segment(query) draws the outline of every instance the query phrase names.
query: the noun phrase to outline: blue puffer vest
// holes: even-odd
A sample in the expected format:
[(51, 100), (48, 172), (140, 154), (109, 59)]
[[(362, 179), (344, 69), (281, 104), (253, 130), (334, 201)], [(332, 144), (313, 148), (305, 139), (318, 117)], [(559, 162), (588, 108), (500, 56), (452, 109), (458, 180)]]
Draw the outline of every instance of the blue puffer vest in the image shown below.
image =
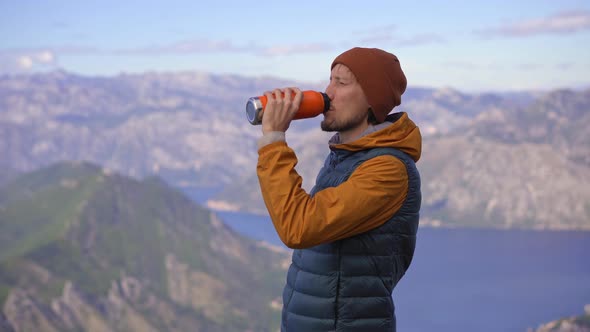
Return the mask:
[(407, 198), (401, 208), (385, 224), (368, 232), (341, 240), (293, 252), (292, 262), (287, 275), (287, 282), (283, 292), (282, 332), (350, 331), (361, 332), (396, 331), (396, 324), (392, 294), (393, 289), (409, 267), (414, 253), (421, 201), (420, 177), (414, 162), (410, 156), (396, 149), (390, 148), (375, 148), (368, 150), (357, 152), (333, 149), (318, 175), (315, 186), (311, 192), (311, 196), (325, 188), (337, 186), (346, 180), (362, 162), (380, 155), (392, 155), (402, 161), (406, 166), (409, 182)]

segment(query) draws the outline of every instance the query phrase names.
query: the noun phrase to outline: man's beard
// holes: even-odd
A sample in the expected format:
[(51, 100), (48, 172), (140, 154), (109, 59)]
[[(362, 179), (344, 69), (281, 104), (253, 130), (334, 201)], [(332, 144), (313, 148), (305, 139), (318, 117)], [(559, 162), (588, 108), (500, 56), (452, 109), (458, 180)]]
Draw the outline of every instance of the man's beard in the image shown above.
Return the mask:
[(321, 123), (321, 129), (326, 132), (342, 132), (347, 131), (353, 129), (357, 127), (362, 123), (367, 121), (367, 114), (360, 113), (350, 118), (341, 120), (340, 122), (336, 120), (330, 123), (326, 123), (325, 118)]

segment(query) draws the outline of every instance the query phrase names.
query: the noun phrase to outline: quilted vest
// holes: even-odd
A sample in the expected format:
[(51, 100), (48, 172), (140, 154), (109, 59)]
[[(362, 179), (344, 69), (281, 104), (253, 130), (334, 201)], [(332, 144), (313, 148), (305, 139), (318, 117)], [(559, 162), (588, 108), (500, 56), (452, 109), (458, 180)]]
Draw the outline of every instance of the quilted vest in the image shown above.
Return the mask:
[(396, 323), (392, 293), (393, 289), (409, 267), (414, 253), (421, 201), (420, 176), (412, 158), (399, 150), (391, 148), (376, 148), (357, 152), (332, 149), (317, 177), (315, 186), (311, 192), (311, 196), (325, 188), (337, 186), (348, 179), (351, 174), (362, 162), (380, 155), (393, 155), (405, 164), (408, 176), (408, 190), (407, 197), (401, 208), (383, 225), (372, 230), (349, 238), (305, 249), (294, 250), (283, 293), (282, 332), (295, 332), (348, 331), (363, 332), (396, 331)]

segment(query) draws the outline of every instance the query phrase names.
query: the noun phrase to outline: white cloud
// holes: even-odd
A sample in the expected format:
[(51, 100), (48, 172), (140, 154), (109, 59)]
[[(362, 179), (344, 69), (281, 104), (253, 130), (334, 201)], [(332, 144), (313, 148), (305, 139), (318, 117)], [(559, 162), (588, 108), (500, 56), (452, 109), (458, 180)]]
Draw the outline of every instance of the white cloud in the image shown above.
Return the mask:
[(372, 27), (367, 29), (357, 30), (353, 32), (353, 34), (370, 35), (379, 34), (390, 33), (397, 29), (397, 26), (394, 24), (387, 24), (389, 25), (378, 26)]
[(57, 65), (57, 54), (63, 55), (138, 56), (183, 55), (198, 54), (222, 53), (235, 54), (249, 54), (261, 56), (284, 56), (302, 54), (322, 53), (355, 46), (359, 42), (365, 44), (380, 43), (389, 41), (395, 43), (399, 46), (412, 46), (432, 43), (445, 42), (441, 36), (433, 34), (416, 35), (409, 38), (395, 38), (392, 33), (395, 29), (393, 24), (355, 32), (361, 38), (357, 43), (350, 40), (343, 40), (339, 43), (331, 42), (327, 43), (321, 42), (293, 44), (262, 45), (251, 42), (240, 44), (227, 40), (214, 40), (204, 39), (179, 41), (167, 44), (158, 44), (139, 47), (108, 50), (85, 46), (69, 45), (53, 46), (46, 49), (19, 49), (0, 51), (0, 56), (14, 56), (23, 57), (19, 63), (21, 68), (32, 68), (36, 66), (46, 66)]
[(15, 50), (11, 51), (0, 52), (0, 73), (8, 73), (13, 74), (30, 72), (35, 70), (42, 69), (55, 68), (57, 65), (57, 59), (54, 53), (49, 50)]
[(354, 31), (353, 34), (361, 36), (360, 41), (361, 43), (386, 42), (394, 40), (393, 32), (398, 28), (395, 25), (391, 24), (390, 25), (380, 26), (362, 30)]
[(188, 40), (164, 45), (155, 45), (137, 48), (116, 50), (112, 53), (119, 54), (131, 54), (150, 55), (173, 54), (189, 54), (200, 53), (223, 52), (243, 52), (247, 48), (237, 46), (229, 41), (219, 40)]
[(20, 69), (28, 70), (32, 68), (33, 66), (33, 59), (29, 56), (25, 55), (17, 58), (17, 63)]
[(397, 46), (415, 46), (445, 42), (445, 38), (440, 35), (432, 33), (426, 34), (418, 34), (408, 37), (396, 36), (394, 33), (397, 28), (395, 24), (389, 24), (391, 25), (380, 26), (354, 32), (354, 34), (361, 36), (359, 42), (364, 44), (381, 43), (387, 42), (395, 44)]
[(523, 71), (528, 71), (532, 72), (541, 70), (544, 66), (541, 65), (537, 63), (523, 63), (518, 65), (518, 68)]
[(53, 53), (50, 51), (43, 51), (36, 54), (36, 57), (35, 57), (38, 62), (45, 64), (50, 64), (54, 62), (55, 61), (55, 57)]
[(486, 37), (495, 36), (522, 37), (544, 34), (565, 34), (574, 33), (585, 30), (590, 30), (590, 11), (582, 10), (577, 11), (570, 11), (558, 13), (548, 17), (526, 20), (518, 22), (513, 22), (496, 27), (479, 31), (481, 35)]
[(313, 43), (309, 44), (302, 44), (282, 45), (278, 45), (260, 49), (257, 53), (264, 55), (276, 56), (297, 54), (306, 53), (315, 53), (328, 51), (333, 49), (333, 46), (328, 44), (318, 43)]
[(403, 46), (415, 46), (428, 44), (439, 43), (444, 43), (446, 39), (441, 36), (436, 34), (419, 34), (408, 38), (399, 40), (398, 45)]
[(555, 68), (561, 70), (568, 70), (572, 69), (575, 65), (574, 63), (568, 62), (563, 62), (555, 65)]
[(480, 63), (468, 61), (446, 61), (441, 64), (445, 67), (454, 68), (462, 70), (470, 71), (479, 70), (500, 70), (506, 67), (498, 63)]
[(114, 54), (125, 55), (129, 54), (138, 55), (184, 54), (213, 53), (239, 53), (244, 54), (248, 53), (265, 56), (278, 56), (305, 53), (314, 53), (332, 50), (334, 46), (330, 44), (324, 43), (294, 44), (263, 46), (252, 43), (241, 45), (236, 45), (230, 41), (220, 40), (190, 40), (164, 45), (155, 45), (130, 49), (121, 49), (111, 52)]

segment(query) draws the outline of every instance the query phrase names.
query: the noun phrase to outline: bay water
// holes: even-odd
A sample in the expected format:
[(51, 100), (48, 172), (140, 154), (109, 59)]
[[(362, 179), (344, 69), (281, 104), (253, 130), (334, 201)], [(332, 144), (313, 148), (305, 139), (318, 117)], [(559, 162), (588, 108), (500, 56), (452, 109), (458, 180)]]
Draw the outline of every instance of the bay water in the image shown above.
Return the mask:
[[(393, 297), (395, 302), (398, 331), (407, 332), (442, 331), (447, 332), (523, 332), (550, 321), (583, 313), (585, 305), (590, 304), (590, 232), (574, 231), (496, 230), (491, 229), (441, 228), (420, 227), (415, 255), (409, 270), (394, 290)], [(286, 248), (280, 241), (268, 216), (237, 212), (216, 212), (226, 224), (240, 234)]]

